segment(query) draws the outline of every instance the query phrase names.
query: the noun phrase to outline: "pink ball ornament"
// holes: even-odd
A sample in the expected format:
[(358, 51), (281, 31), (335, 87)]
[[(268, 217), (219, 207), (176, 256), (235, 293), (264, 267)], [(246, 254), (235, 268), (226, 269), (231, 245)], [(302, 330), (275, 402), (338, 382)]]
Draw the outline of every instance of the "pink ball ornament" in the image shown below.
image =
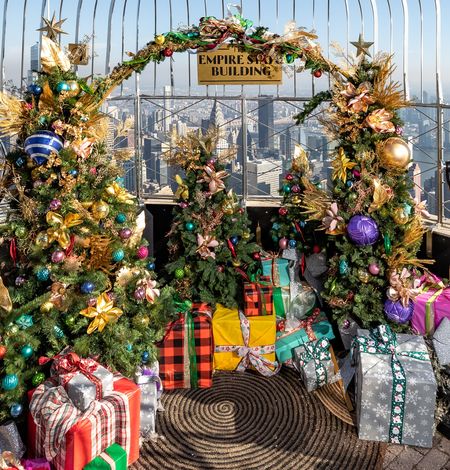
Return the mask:
[(56, 211), (60, 209), (62, 205), (62, 204), (61, 200), (57, 199), (53, 199), (49, 204), (49, 209), (52, 211)]
[(285, 177), (286, 180), (288, 181), (292, 181), (294, 177), (293, 176), (292, 174), (288, 173)]
[(128, 239), (130, 238), (132, 234), (132, 230), (129, 228), (124, 228), (119, 231), (119, 236), (124, 240)]
[(137, 252), (137, 256), (139, 259), (143, 259), (147, 258), (149, 254), (149, 250), (148, 250), (147, 246), (142, 246), (138, 248)]
[(352, 173), (355, 178), (360, 178), (361, 174), (360, 171), (356, 170), (352, 170)]
[(299, 193), (300, 191), (301, 190), (299, 185), (293, 185), (291, 189), (293, 193)]
[(89, 173), (92, 175), (97, 175), (97, 169), (96, 167), (92, 167), (91, 169), (90, 167)]
[(92, 298), (89, 298), (87, 302), (88, 306), (92, 307), (96, 306), (97, 300), (95, 297), (90, 297)]
[(61, 263), (65, 258), (65, 254), (64, 252), (60, 250), (57, 250), (52, 253), (51, 260), (54, 263)]
[(375, 276), (379, 274), (380, 270), (379, 266), (375, 263), (371, 263), (368, 268), (369, 272), (373, 275)]
[(211, 167), (214, 167), (216, 162), (216, 159), (212, 158), (208, 160), (207, 165)]
[(287, 238), (284, 237), (279, 240), (279, 248), (284, 250), (285, 249), (286, 249), (288, 245), (288, 241)]
[(134, 292), (134, 298), (139, 301), (145, 299), (146, 292), (144, 287), (138, 287)]
[(401, 134), (402, 136), (404, 131), (403, 127), (399, 126), (397, 126), (395, 130), (395, 132), (396, 134), (401, 136)]
[(183, 209), (185, 209), (190, 205), (186, 202), (183, 201), (179, 203), (179, 207)]

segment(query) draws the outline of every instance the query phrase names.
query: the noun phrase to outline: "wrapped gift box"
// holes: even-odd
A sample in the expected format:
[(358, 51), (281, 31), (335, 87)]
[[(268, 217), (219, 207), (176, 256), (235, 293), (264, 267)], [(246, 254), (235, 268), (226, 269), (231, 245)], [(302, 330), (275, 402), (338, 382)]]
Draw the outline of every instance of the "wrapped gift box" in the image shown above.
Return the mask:
[(39, 458), (35, 459), (26, 459), (22, 461), (22, 464), (24, 468), (24, 470), (51, 470), (51, 467), (49, 462), (44, 458)]
[(218, 304), (212, 320), (215, 347), (214, 358), (214, 365), (216, 370), (235, 370), (242, 371), (251, 366), (264, 375), (268, 376), (272, 375), (278, 371), (278, 365), (275, 360), (276, 319), (276, 315), (257, 316), (247, 317), (236, 309), (228, 309)]
[(68, 395), (71, 400), (81, 411), (85, 411), (94, 400), (98, 400), (113, 390), (113, 374), (94, 360), (90, 358), (81, 358), (76, 354), (71, 352), (61, 354), (54, 358), (50, 373), (57, 379), (59, 384), (65, 387)]
[(273, 287), (273, 309), (278, 319), (285, 318), (289, 311), (291, 302), (290, 297), (290, 291), (289, 287)]
[(119, 444), (113, 444), (107, 448), (107, 449), (85, 466), (83, 470), (127, 470), (127, 456), (126, 452)]
[(393, 333), (388, 325), (381, 325), (372, 331), (359, 330), (354, 342), (354, 359), (356, 363), (356, 388), (357, 420), (360, 439), (397, 443), (425, 447), (432, 447), (435, 405), (436, 382), (425, 343), (421, 336)]
[(0, 454), (6, 451), (11, 453), (15, 456), (20, 459), (24, 454), (26, 449), (23, 443), (16, 425), (15, 421), (8, 421), (0, 425)]
[(317, 303), (317, 299), (315, 291), (309, 286), (305, 283), (299, 283), (297, 289), (297, 293), (295, 297), (291, 297), (291, 301), (289, 309), (289, 317), (299, 319), (297, 320), (302, 320), (308, 317), (312, 312)]
[(244, 314), (247, 316), (272, 315), (273, 311), (273, 287), (270, 282), (270, 278), (267, 276), (261, 276), (256, 282), (244, 282)]
[(289, 286), (290, 282), (289, 273), (289, 260), (282, 258), (270, 257), (266, 257), (261, 259), (263, 275), (270, 277), (270, 282), (276, 287), (284, 287)]
[(167, 390), (181, 388), (207, 388), (212, 386), (212, 375), (213, 341), (210, 314), (210, 307), (205, 304), (193, 306), (192, 310), (181, 313), (178, 319), (170, 323), (163, 339), (158, 345), (160, 374), (163, 386)]
[(442, 366), (450, 366), (450, 319), (444, 318), (435, 332), (433, 336), (433, 345), (440, 364)]
[(28, 416), (28, 446), (30, 457), (45, 457), (56, 470), (80, 470), (93, 459), (113, 443), (121, 445), (126, 451), (129, 465), (138, 460), (139, 456), (140, 400), (140, 389), (133, 381), (120, 377), (115, 377), (113, 384), (113, 391), (101, 400), (93, 402), (89, 408), (84, 412), (78, 409), (71, 401), (63, 387), (49, 381), (29, 392), (30, 406), (30, 412)]
[(310, 392), (331, 382), (334, 377), (334, 363), (331, 356), (330, 350), (331, 346), (328, 338), (325, 337), (318, 340), (306, 343), (294, 349), (295, 363), (307, 390)]
[(311, 317), (298, 323), (298, 327), (292, 330), (278, 333), (276, 343), (276, 355), (279, 362), (286, 363), (292, 361), (295, 349), (307, 342), (316, 340), (325, 337), (329, 339), (334, 339), (334, 336), (331, 325), (324, 314), (317, 309)]
[(162, 382), (159, 376), (159, 364), (157, 360), (150, 366), (145, 365), (137, 369), (135, 376), (135, 382), (141, 387), (141, 435), (144, 437), (150, 436), (155, 433), (156, 421), (156, 416), (159, 406), (159, 400), (162, 394), (163, 389)]
[(450, 287), (436, 286), (432, 287), (425, 285), (423, 288), (423, 292), (415, 298), (414, 309), (413, 315), (411, 321), (411, 325), (416, 332), (421, 335), (432, 335), (435, 330), (444, 318), (450, 318)]

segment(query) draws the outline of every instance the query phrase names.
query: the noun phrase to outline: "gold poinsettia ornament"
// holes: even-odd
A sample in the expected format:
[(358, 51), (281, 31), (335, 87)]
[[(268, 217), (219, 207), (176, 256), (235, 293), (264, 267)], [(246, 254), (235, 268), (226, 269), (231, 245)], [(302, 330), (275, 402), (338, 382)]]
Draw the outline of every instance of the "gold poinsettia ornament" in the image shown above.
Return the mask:
[(375, 99), (370, 95), (371, 87), (370, 82), (364, 82), (356, 88), (353, 84), (349, 82), (345, 90), (341, 92), (342, 95), (350, 99), (347, 104), (347, 108), (354, 113), (367, 112), (369, 105), (375, 103)]
[(96, 307), (91, 306), (80, 311), (80, 314), (88, 318), (93, 318), (93, 321), (88, 325), (87, 334), (90, 334), (96, 331), (102, 332), (103, 330), (110, 321), (117, 320), (124, 312), (119, 308), (114, 306), (113, 302), (105, 291), (97, 297)]
[(204, 182), (208, 183), (209, 187), (209, 191), (211, 194), (215, 194), (225, 189), (225, 184), (223, 179), (229, 175), (225, 170), (222, 170), (217, 172), (212, 168), (210, 166), (206, 165), (203, 169), (204, 172), (201, 178), (196, 181), (199, 182)]
[(390, 121), (393, 117), (393, 113), (383, 108), (382, 109), (378, 109), (369, 114), (365, 121), (366, 125), (373, 129), (376, 133), (391, 133), (395, 132), (395, 125)]
[(373, 196), (373, 201), (370, 205), (368, 211), (370, 213), (378, 210), (386, 203), (393, 198), (394, 194), (392, 188), (387, 185), (388, 184), (383, 184), (379, 178), (375, 177), (373, 180), (374, 191)]
[(332, 176), (333, 180), (338, 179), (346, 183), (347, 179), (347, 170), (350, 170), (355, 167), (357, 163), (350, 160), (345, 153), (344, 149), (341, 146), (338, 151), (338, 155), (334, 159), (332, 162), (333, 172)]
[(48, 244), (49, 244), (56, 240), (63, 249), (65, 249), (69, 246), (70, 242), (69, 228), (82, 224), (83, 220), (79, 214), (73, 213), (69, 213), (64, 217), (60, 214), (56, 213), (52, 211), (48, 211), (46, 216), (46, 220), (49, 225), (53, 225), (47, 230), (48, 240)]
[(209, 249), (212, 248), (216, 248), (219, 244), (219, 243), (214, 236), (208, 235), (204, 236), (200, 234), (197, 234), (197, 241), (198, 247), (196, 251), (202, 258), (206, 258), (210, 257), (214, 259), (216, 256), (214, 252)]
[(117, 199), (117, 201), (126, 204), (133, 204), (134, 202), (135, 196), (129, 193), (124, 187), (120, 186), (117, 182), (113, 182), (107, 187), (106, 187), (105, 191), (108, 195), (113, 197)]

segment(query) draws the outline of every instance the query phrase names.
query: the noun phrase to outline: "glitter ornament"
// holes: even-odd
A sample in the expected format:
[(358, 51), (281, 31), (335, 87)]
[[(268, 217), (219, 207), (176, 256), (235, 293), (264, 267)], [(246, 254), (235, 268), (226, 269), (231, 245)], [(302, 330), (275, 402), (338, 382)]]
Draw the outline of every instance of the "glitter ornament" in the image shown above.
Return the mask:
[(65, 336), (63, 330), (57, 325), (56, 324), (53, 328), (53, 333), (54, 333), (56, 338), (60, 339), (64, 337)]
[(39, 281), (43, 282), (47, 281), (50, 277), (50, 272), (48, 268), (42, 267), (43, 268), (39, 268), (36, 272), (36, 277)]
[(281, 216), (286, 216), (288, 212), (287, 208), (283, 207), (280, 207), (278, 211)]
[(357, 274), (358, 279), (362, 282), (364, 283), (368, 283), (370, 279), (370, 275), (369, 272), (364, 269), (358, 269)]
[(348, 274), (349, 268), (348, 263), (346, 260), (342, 259), (339, 262), (339, 274), (343, 276), (345, 276)]
[(288, 181), (292, 181), (294, 178), (292, 174), (291, 173), (287, 173), (289, 174), (286, 174), (285, 179)]
[(137, 257), (140, 259), (144, 259), (148, 257), (149, 253), (148, 247), (146, 246), (142, 246), (137, 249)]
[(120, 248), (115, 250), (114, 250), (112, 254), (112, 258), (113, 262), (117, 263), (123, 260), (125, 256), (124, 250)]
[(65, 258), (65, 254), (64, 252), (60, 250), (57, 250), (52, 253), (51, 260), (54, 263), (61, 263)]
[(6, 374), (2, 379), (1, 384), (3, 389), (7, 391), (9, 391), (13, 390), (17, 387), (18, 383), (18, 378), (17, 374)]
[(409, 218), (403, 207), (398, 207), (396, 208), (395, 208), (392, 214), (392, 217), (395, 223), (399, 225), (403, 225), (407, 223), (409, 219)]
[(124, 228), (119, 231), (119, 237), (124, 240), (125, 240), (129, 239), (132, 235), (132, 230), (129, 228)]
[(139, 287), (137, 288), (136, 288), (133, 295), (136, 300), (140, 301), (144, 300), (146, 295), (146, 291), (144, 287)]
[(294, 193), (298, 193), (302, 190), (301, 189), (299, 185), (293, 185), (291, 188), (292, 192)]
[(171, 57), (173, 54), (173, 50), (169, 48), (165, 48), (162, 52), (165, 57)]
[(39, 385), (45, 381), (45, 374), (41, 372), (36, 372), (38, 373), (35, 373), (32, 379), (32, 385), (35, 387), (39, 386)]
[(60, 199), (53, 199), (49, 204), (49, 209), (52, 211), (56, 211), (60, 209), (62, 205), (62, 203)]
[(252, 254), (252, 258), (257, 261), (261, 260), (261, 254), (258, 252), (256, 252)]
[(184, 269), (182, 268), (177, 268), (174, 273), (176, 279), (183, 279), (185, 274)]
[(124, 224), (127, 219), (126, 215), (123, 213), (118, 213), (115, 219), (116, 222), (120, 224)]
[(40, 308), (40, 312), (43, 313), (48, 313), (55, 307), (53, 303), (49, 301), (47, 301), (42, 304), (41, 304)]

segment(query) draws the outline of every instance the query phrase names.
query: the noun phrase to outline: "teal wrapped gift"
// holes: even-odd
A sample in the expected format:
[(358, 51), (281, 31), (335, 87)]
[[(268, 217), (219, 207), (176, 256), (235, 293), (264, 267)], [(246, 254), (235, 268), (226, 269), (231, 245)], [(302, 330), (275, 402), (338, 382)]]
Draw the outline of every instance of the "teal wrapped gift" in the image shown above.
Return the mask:
[(289, 260), (273, 256), (269, 256), (261, 259), (263, 275), (265, 276), (269, 276), (272, 283), (275, 287), (285, 287), (290, 285), (289, 268)]
[(115, 443), (110, 446), (103, 452), (84, 467), (83, 470), (127, 470), (127, 455), (125, 450), (118, 444)]
[(273, 290), (273, 304), (275, 313), (278, 318), (286, 318), (289, 312), (291, 303), (290, 296), (290, 291), (289, 287), (274, 287)]
[(308, 342), (317, 340), (325, 337), (329, 339), (334, 339), (334, 335), (332, 330), (332, 326), (326, 318), (325, 314), (321, 313), (319, 309), (317, 309), (310, 317), (305, 320), (301, 321), (299, 327), (287, 333), (281, 332), (277, 338), (276, 343), (276, 355), (279, 362), (284, 363), (293, 359), (294, 349)]

